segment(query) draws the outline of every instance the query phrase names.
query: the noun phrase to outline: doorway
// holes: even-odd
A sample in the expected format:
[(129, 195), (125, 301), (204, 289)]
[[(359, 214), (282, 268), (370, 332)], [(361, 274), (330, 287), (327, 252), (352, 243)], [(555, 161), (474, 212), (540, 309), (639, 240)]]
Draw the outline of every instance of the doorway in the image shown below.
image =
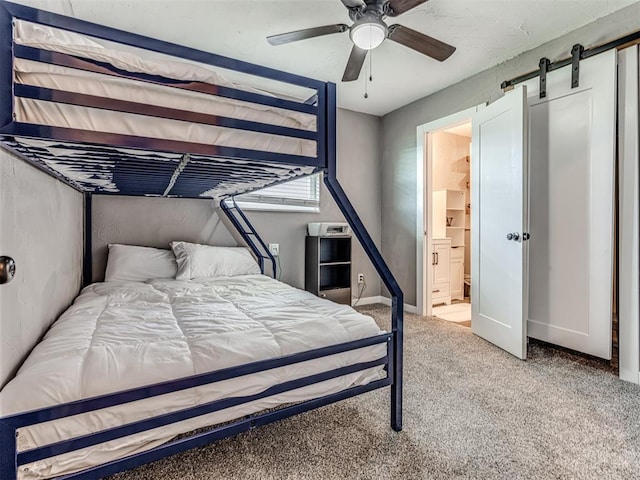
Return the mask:
[(471, 222), (470, 218), (471, 196), (471, 120), (474, 114), (484, 106), (478, 106), (418, 127), (417, 159), (418, 183), (417, 224), (419, 233), (417, 237), (417, 312), (424, 316), (435, 316), (471, 327), (470, 309), (471, 281)]
[(431, 208), (431, 258), (433, 274), (432, 288), (425, 290), (425, 301), (432, 304), (432, 316), (467, 327), (471, 327), (471, 221), (470, 217), (471, 179), (471, 121), (429, 133), (429, 143), (432, 175), (427, 181), (431, 182), (431, 195), (427, 208)]
[[(443, 248), (434, 237), (434, 213), (437, 209), (428, 204), (434, 194), (431, 179), (434, 174), (433, 147), (435, 134), (471, 124), (472, 149), (469, 155), (471, 200), (462, 204), (470, 214), (470, 262), (471, 326), (472, 332), (521, 359), (526, 358), (527, 279), (526, 275), (528, 242), (526, 213), (527, 209), (527, 123), (526, 88), (520, 88), (487, 106), (479, 106), (418, 127), (418, 202), (417, 231), (418, 285), (417, 306), (420, 313), (427, 316), (433, 316), (433, 291), (440, 280), (431, 262), (442, 265), (442, 257), (436, 249), (440, 246), (444, 255), (451, 248)], [(451, 213), (449, 235), (455, 235), (455, 214)], [(466, 195), (466, 179), (463, 190), (457, 192), (462, 198)], [(447, 192), (445, 196), (454, 197), (456, 192)], [(452, 207), (457, 204), (454, 198), (450, 198)], [(447, 232), (445, 215), (445, 236)], [(461, 233), (464, 240), (464, 227)]]

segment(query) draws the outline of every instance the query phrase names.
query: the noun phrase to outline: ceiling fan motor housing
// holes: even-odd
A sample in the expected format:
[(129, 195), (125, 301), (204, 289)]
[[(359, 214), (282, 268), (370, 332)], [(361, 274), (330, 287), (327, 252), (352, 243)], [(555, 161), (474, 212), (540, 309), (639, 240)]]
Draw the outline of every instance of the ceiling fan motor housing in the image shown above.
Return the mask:
[(366, 12), (351, 26), (349, 35), (352, 41), (356, 46), (365, 50), (369, 50), (375, 48), (381, 44), (387, 36), (389, 31), (388, 27), (382, 20), (378, 14)]
[(388, 0), (376, 0), (378, 1), (369, 2), (357, 7), (349, 7), (349, 17), (355, 24), (363, 17), (367, 15), (377, 16), (381, 21), (386, 16), (392, 14), (393, 11)]

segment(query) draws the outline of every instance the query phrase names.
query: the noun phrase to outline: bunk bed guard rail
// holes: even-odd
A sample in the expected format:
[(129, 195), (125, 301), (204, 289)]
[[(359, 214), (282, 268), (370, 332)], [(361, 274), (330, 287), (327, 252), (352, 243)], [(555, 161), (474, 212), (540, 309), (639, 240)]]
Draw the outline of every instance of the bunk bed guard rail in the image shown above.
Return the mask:
[[(373, 337), (234, 367), (194, 376), (37, 410), (0, 419), (0, 479), (17, 479), (18, 469), (29, 463), (170, 424), (214, 412), (352, 373), (383, 365), (390, 371), (394, 369), (393, 334), (389, 333)], [(20, 428), (135, 401), (214, 383), (365, 347), (386, 342), (388, 346), (386, 356), (376, 360), (350, 365), (282, 383), (250, 396), (227, 398), (78, 437), (26, 451), (17, 452), (17, 439)], [(270, 412), (255, 414), (207, 431), (167, 443), (152, 449), (79, 472), (60, 477), (66, 479), (96, 479), (214, 441), (312, 409), (392, 384), (393, 376), (388, 374), (386, 378)]]
[[(0, 142), (19, 157), (90, 197), (94, 194), (204, 198), (224, 198), (299, 176), (324, 171), (324, 182), (392, 296), (391, 332), (381, 335), (166, 382), (0, 418), (0, 479), (12, 479), (28, 463), (266, 397), (383, 364), (387, 374), (383, 379), (266, 413), (258, 413), (239, 420), (62, 478), (97, 478), (140, 465), (317, 407), (386, 386), (391, 386), (391, 425), (394, 430), (402, 429), (402, 377), (403, 293), (340, 184), (336, 174), (336, 89), (335, 85), (43, 11), (0, 0)], [(376, 360), (347, 366), (282, 383), (251, 396), (228, 398), (24, 451), (17, 451), (17, 436), (23, 427), (225, 380), (381, 343), (387, 345), (386, 355)], [(254, 88), (238, 88), (235, 84), (213, 85), (204, 81), (178, 79), (157, 73), (133, 72), (82, 53), (15, 41), (18, 22), (53, 28), (152, 52), (254, 76), (312, 91), (308, 98), (281, 98)], [(16, 65), (31, 66), (35, 63), (51, 70), (80, 71), (82, 75), (107, 77), (117, 82), (130, 81), (143, 86), (211, 96), (228, 101), (257, 105), (259, 110), (286, 111), (313, 117), (308, 125), (286, 126), (231, 117), (59, 89), (19, 80), (24, 72), (15, 72)], [(285, 151), (166, 138), (96, 130), (29, 120), (18, 107), (28, 102), (83, 109), (168, 120), (269, 136), (270, 140), (284, 138), (293, 148)]]

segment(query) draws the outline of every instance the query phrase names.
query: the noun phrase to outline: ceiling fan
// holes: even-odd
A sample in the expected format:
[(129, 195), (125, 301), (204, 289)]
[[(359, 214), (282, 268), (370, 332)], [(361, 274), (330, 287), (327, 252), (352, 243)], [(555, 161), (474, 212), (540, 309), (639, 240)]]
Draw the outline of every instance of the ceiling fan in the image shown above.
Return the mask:
[(407, 27), (397, 24), (389, 26), (383, 21), (387, 17), (396, 17), (421, 4), (428, 0), (341, 0), (348, 10), (350, 19), (354, 22), (351, 26), (344, 24), (329, 25), (295, 31), (267, 37), (267, 41), (272, 45), (279, 45), (324, 35), (349, 31), (350, 38), (354, 44), (342, 79), (343, 83), (358, 79), (368, 51), (378, 46), (387, 38), (435, 59), (439, 61), (444, 61), (455, 51), (455, 47)]

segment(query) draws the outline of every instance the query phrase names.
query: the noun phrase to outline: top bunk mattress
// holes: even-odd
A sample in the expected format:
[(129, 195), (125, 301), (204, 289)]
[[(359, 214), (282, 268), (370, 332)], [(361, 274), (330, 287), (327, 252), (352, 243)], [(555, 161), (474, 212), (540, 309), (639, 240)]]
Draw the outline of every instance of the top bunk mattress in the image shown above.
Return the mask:
[(36, 10), (4, 3), (15, 17), (0, 40), (12, 43), (10, 77), (3, 77), (2, 91), (14, 93), (10, 101), (1, 101), (0, 141), (18, 155), (80, 191), (93, 193), (221, 199), (320, 171), (327, 166), (324, 124), (329, 109), (335, 109), (335, 101), (329, 102), (321, 94), (327, 84), (318, 81), (188, 48), (55, 15), (39, 16)]
[[(20, 58), (14, 60), (14, 83), (19, 84), (108, 99), (117, 105), (116, 101), (133, 102), (146, 106), (147, 114), (133, 113), (74, 105), (47, 100), (17, 97), (15, 108), (16, 121), (57, 127), (216, 145), (313, 157), (316, 153), (316, 142), (289, 137), (165, 118), (153, 115), (153, 106), (193, 113), (191, 118), (198, 119), (198, 114), (256, 122), (314, 132), (316, 128), (316, 117), (312, 115), (175, 87), (193, 82), (219, 87), (227, 87), (267, 96), (275, 96), (268, 92), (229, 81), (221, 74), (206, 66), (172, 59), (166, 55), (142, 53), (135, 49), (113, 43), (104, 44), (83, 35), (19, 20), (14, 23), (14, 42), (18, 45), (64, 54), (102, 64), (90, 71)], [(166, 79), (171, 83), (167, 85), (127, 77), (119, 71)]]
[[(0, 416), (31, 410), (105, 394), (374, 336), (382, 333), (372, 318), (360, 314), (348, 306), (335, 304), (262, 275), (248, 275), (189, 281), (155, 280), (148, 283), (106, 282), (87, 286), (74, 303), (56, 322), (26, 360), (15, 377), (0, 393)], [(386, 343), (375, 345), (228, 380), (20, 429), (17, 448), (22, 451), (110, 427), (224, 398), (251, 395), (283, 382), (344, 366), (383, 358), (387, 352)], [(98, 464), (156, 446), (183, 432), (233, 419), (285, 403), (311, 399), (384, 378), (382, 367), (376, 367), (300, 388), (189, 420), (30, 464), (21, 473), (22, 478), (47, 478)]]
[[(174, 59), (166, 55), (152, 54), (111, 42), (106, 46), (86, 36), (17, 19), (14, 23), (14, 44), (69, 55), (75, 58), (78, 66), (87, 61), (83, 69), (18, 58), (14, 62), (14, 80), (17, 85), (26, 85), (104, 98), (117, 105), (119, 100), (143, 105), (148, 113), (129, 113), (19, 97), (15, 106), (16, 121), (21, 122), (92, 131), (175, 140), (192, 143), (203, 143), (313, 157), (316, 153), (316, 145), (314, 141), (169, 119), (153, 116), (153, 106), (190, 112), (198, 119), (198, 113), (312, 131), (316, 131), (316, 119), (314, 115), (217, 96), (213, 87), (210, 94), (175, 87), (182, 84), (199, 83), (217, 87), (226, 87), (266, 96), (276, 96), (268, 92), (233, 82), (207, 66)], [(142, 80), (142, 78), (166, 78), (167, 84)], [(146, 75), (139, 80), (125, 73)]]

